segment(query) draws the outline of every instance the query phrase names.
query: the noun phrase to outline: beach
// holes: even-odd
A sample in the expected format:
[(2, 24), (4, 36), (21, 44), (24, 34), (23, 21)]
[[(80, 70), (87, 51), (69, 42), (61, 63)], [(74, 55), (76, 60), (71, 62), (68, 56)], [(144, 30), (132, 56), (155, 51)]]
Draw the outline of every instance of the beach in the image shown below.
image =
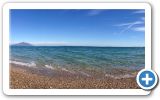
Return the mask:
[(73, 73), (63, 70), (56, 70), (48, 71), (45, 69), (37, 70), (37, 69), (24, 66), (22, 66), (14, 64), (10, 64), (10, 88), (13, 89), (135, 89), (139, 88), (135, 80), (135, 77), (136, 75), (132, 77), (126, 77), (118, 78), (111, 76), (108, 75), (106, 76), (99, 73), (96, 74), (98, 75), (92, 76), (88, 76), (83, 73), (84, 74), (77, 74)]

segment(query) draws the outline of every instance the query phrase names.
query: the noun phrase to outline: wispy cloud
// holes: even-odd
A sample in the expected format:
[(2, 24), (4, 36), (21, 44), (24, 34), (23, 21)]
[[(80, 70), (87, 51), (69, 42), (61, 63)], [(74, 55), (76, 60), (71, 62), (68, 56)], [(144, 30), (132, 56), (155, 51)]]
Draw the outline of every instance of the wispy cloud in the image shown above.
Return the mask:
[(88, 15), (89, 16), (94, 16), (98, 15), (104, 11), (105, 10), (97, 9), (95, 10), (89, 10)]
[(145, 31), (145, 27), (144, 26), (142, 27), (136, 27), (131, 30), (138, 31), (144, 32)]
[(145, 13), (145, 10), (136, 10), (138, 11), (134, 11), (133, 14), (144, 13)]
[[(144, 21), (145, 23), (145, 17), (140, 17), (139, 20), (131, 22), (118, 24), (114, 26), (123, 27), (123, 29), (118, 33), (123, 33), (129, 30), (140, 32), (144, 32), (145, 30)], [(145, 13), (145, 10), (137, 10), (132, 13), (134, 14), (140, 14)]]
[(141, 21), (135, 21), (133, 22), (125, 23), (114, 25), (117, 26), (128, 26), (132, 25), (143, 24), (145, 22)]
[(138, 31), (145, 31), (142, 29), (142, 25), (141, 27), (135, 27), (133, 26), (140, 25), (144, 24), (144, 22), (142, 21), (133, 21), (135, 22), (125, 23), (124, 23), (116, 25), (114, 26), (124, 27), (126, 27), (119, 32), (119, 33), (123, 33), (129, 30)]

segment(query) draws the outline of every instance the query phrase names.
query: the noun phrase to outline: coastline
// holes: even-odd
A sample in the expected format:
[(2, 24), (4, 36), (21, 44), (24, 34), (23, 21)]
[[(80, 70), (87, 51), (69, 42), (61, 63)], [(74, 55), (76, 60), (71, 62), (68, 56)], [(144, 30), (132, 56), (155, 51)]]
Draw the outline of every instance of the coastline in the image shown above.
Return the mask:
[(95, 72), (93, 72), (97, 74), (94, 76), (90, 76), (90, 75), (83, 72), (77, 74), (70, 72), (69, 71), (65, 69), (61, 70), (54, 70), (41, 68), (39, 69), (30, 67), (22, 66), (23, 65), (10, 64), (10, 88), (13, 89), (135, 89), (139, 88), (136, 82), (136, 75), (132, 77), (126, 77), (118, 78), (111, 76), (113, 75), (106, 74), (103, 78), (102, 75), (99, 73)]

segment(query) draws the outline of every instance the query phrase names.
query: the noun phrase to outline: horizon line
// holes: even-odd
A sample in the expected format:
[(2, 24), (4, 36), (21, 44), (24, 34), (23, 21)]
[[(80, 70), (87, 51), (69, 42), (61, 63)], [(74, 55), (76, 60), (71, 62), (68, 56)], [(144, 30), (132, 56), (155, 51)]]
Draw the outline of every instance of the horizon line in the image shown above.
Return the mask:
[[(33, 47), (40, 47), (40, 46), (45, 46), (45, 47), (145, 47), (145, 46), (92, 46), (92, 45), (31, 45), (31, 46), (28, 46), (29, 47), (33, 46)], [(20, 47), (19, 45), (9, 45), (9, 46), (19, 46)], [(22, 47), (25, 47), (25, 46), (22, 45)], [(26, 47), (27, 47), (27, 46)]]
[[(145, 47), (145, 45), (131, 45), (133, 46), (129, 45), (123, 45), (125, 46), (116, 45), (97, 45), (95, 44), (96, 45), (92, 44), (90, 45), (88, 44), (84, 45), (86, 44), (76, 44), (78, 45), (74, 44), (69, 44), (61, 42), (62, 43), (54, 42), (53, 45), (50, 41), (48, 45), (48, 43), (46, 44), (42, 43), (38, 43), (37, 45), (37, 43), (23, 42), (19, 42), (17, 43), (10, 43), (9, 46), (17, 46), (15, 45), (19, 46), (16, 44), (24, 43), (29, 44), (31, 46), (76, 46), (89, 47)], [(22, 46), (24, 45), (19, 45)]]

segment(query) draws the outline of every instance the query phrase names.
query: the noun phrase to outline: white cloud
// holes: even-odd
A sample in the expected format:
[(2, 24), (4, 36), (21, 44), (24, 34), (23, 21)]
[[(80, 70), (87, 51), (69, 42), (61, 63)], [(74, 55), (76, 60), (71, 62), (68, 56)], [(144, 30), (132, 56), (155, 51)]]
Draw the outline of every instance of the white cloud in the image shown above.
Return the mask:
[(104, 11), (105, 10), (98, 9), (96, 10), (90, 10), (88, 13), (89, 16), (94, 16), (98, 15)]
[(141, 21), (133, 21), (135, 22), (125, 23), (114, 25), (117, 26), (127, 26), (134, 25), (143, 24), (145, 22)]
[(145, 27), (136, 27), (131, 30), (142, 32), (146, 31), (145, 30)]
[[(145, 20), (145, 17), (142, 17), (139, 19), (139, 21), (129, 22), (129, 23), (121, 23), (121, 24), (118, 24), (114, 26), (118, 26), (118, 27), (126, 27), (120, 31), (120, 33), (123, 33), (129, 30), (133, 30), (134, 31), (144, 32), (145, 31), (144, 23), (145, 21), (144, 20)], [(146, 10), (138, 10), (132, 13), (145, 13), (144, 11)], [(136, 26), (136, 25), (140, 25), (140, 26)], [(136, 27), (135, 26), (136, 26)]]
[[(119, 33), (123, 33), (131, 29), (132, 30), (136, 31), (140, 31), (140, 29), (134, 29), (133, 27), (136, 25), (140, 25), (144, 23), (143, 21), (134, 21), (136, 22), (125, 23), (119, 24), (114, 26), (125, 27), (124, 29), (119, 32)], [(137, 28), (138, 28), (138, 27), (137, 26)], [(141, 29), (141, 31), (142, 31), (142, 30)]]
[(145, 13), (145, 10), (138, 10), (133, 12), (135, 14), (141, 13)]

